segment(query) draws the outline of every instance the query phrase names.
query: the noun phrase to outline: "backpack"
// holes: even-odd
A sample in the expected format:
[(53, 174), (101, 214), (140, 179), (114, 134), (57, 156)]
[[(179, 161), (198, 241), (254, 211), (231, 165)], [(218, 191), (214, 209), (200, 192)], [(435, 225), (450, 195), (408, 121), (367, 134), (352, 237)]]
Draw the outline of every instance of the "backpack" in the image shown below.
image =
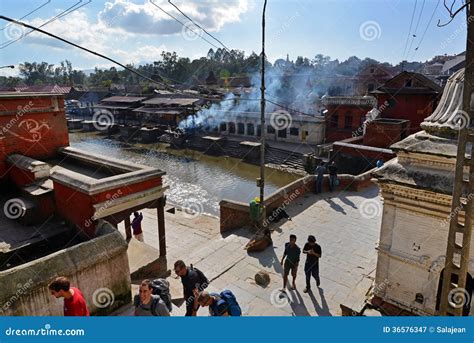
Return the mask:
[(150, 284), (151, 289), (152, 287), (152, 294), (157, 295), (161, 298), (167, 307), (170, 312), (172, 311), (172, 305), (170, 292), (169, 283), (167, 280), (160, 278), (161, 279), (157, 279), (153, 280)]
[(221, 303), (219, 302), (223, 301), (227, 304), (228, 310), (230, 316), (241, 316), (242, 312), (234, 294), (229, 290), (224, 290), (219, 294), (220, 300), (217, 301), (216, 308)]
[(195, 271), (198, 274), (199, 278), (199, 282), (200, 286), (198, 290), (201, 291), (203, 291), (209, 284), (209, 282), (207, 278), (202, 271), (201, 271), (197, 268), (195, 268), (191, 263), (190, 268), (190, 269)]

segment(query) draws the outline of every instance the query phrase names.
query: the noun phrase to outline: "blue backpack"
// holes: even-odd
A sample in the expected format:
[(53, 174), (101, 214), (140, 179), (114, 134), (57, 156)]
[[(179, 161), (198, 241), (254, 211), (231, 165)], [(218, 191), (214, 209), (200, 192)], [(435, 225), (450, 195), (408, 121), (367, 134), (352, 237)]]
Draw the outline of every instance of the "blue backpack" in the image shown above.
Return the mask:
[[(217, 296), (219, 299), (215, 305), (216, 310), (220, 304), (221, 305), (224, 301), (227, 306), (229, 315), (232, 316), (241, 316), (242, 312), (234, 294), (229, 290), (225, 290), (218, 294), (212, 294), (210, 295)], [(216, 311), (213, 312), (216, 313)]]

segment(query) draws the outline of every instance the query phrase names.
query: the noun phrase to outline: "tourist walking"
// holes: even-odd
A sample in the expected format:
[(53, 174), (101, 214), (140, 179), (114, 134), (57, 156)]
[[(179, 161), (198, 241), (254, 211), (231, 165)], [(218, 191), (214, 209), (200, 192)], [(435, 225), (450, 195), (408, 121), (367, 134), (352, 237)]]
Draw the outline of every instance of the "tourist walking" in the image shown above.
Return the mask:
[(283, 282), (283, 287), (282, 291), (285, 292), (288, 280), (288, 276), (291, 270), (292, 279), (293, 280), (291, 289), (296, 289), (296, 282), (297, 270), (300, 259), (301, 250), (296, 244), (297, 237), (293, 234), (291, 234), (289, 242), (285, 243), (285, 248), (283, 256), (280, 264), (284, 267)]
[(309, 235), (307, 242), (304, 246), (303, 253), (307, 255), (305, 264), (304, 268), (306, 279), (306, 287), (303, 292), (306, 293), (310, 291), (311, 287), (310, 283), (312, 275), (316, 282), (317, 287), (321, 286), (320, 285), (319, 268), (319, 259), (322, 255), (322, 251), (320, 245), (316, 243), (316, 239), (313, 235)]
[(338, 182), (337, 172), (338, 170), (336, 165), (334, 161), (333, 160), (329, 166), (328, 165), (329, 177), (329, 187), (331, 192), (333, 192), (336, 188), (338, 186), (339, 180)]
[(207, 277), (198, 269), (192, 266), (188, 267), (186, 265), (182, 260), (177, 260), (174, 265), (174, 270), (177, 275), (181, 277), (181, 279), (183, 286), (183, 292), (186, 305), (186, 316), (196, 316), (199, 306), (197, 299), (200, 291), (201, 292), (207, 288), (209, 284)]
[(220, 294), (216, 293), (208, 293), (207, 291), (203, 291), (199, 294), (198, 299), (198, 304), (204, 307), (209, 306), (209, 312), (210, 316), (241, 316), (242, 312), (234, 294), (229, 290), (223, 290)]
[(326, 168), (323, 161), (322, 160), (316, 169), (316, 193), (318, 194), (322, 192), (323, 186), (324, 175), (326, 172)]
[(147, 279), (141, 282), (138, 295), (135, 295), (134, 301), (135, 311), (135, 316), (170, 316), (169, 310), (164, 301), (157, 295), (152, 294), (153, 290), (151, 286), (151, 281)]
[(52, 282), (48, 286), (52, 296), (56, 298), (64, 298), (64, 316), (89, 316), (90, 314), (86, 302), (82, 293), (79, 289), (75, 287), (71, 287), (69, 279), (66, 277), (62, 276), (57, 278)]
[(141, 242), (144, 242), (144, 238), (142, 229), (141, 224), (141, 223), (143, 219), (143, 214), (138, 212), (134, 212), (134, 217), (131, 224), (133, 232), (134, 238)]

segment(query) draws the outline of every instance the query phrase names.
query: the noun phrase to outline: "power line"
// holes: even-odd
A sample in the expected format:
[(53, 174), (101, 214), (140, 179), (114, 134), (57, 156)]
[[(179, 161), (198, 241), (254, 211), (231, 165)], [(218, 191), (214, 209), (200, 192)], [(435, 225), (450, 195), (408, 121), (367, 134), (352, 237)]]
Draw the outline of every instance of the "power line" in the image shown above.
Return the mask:
[(420, 13), (418, 17), (418, 18), (414, 32), (412, 38), (409, 49), (408, 48), (407, 55), (407, 60), (408, 58), (410, 53), (415, 39), (417, 37), (416, 35), (419, 25), (421, 17), (423, 13), (424, 8), (426, 0), (423, 0), (423, 1)]
[(420, 47), (424, 39), (430, 25), (434, 17), (439, 6), (441, 0), (438, 0), (437, 4), (436, 5), (429, 21), (418, 44), (416, 48), (415, 49), (415, 57), (416, 53)]
[(168, 4), (169, 3), (185, 17), (209, 36), (212, 38), (224, 47), (224, 49), (230, 52), (230, 51), (221, 41), (211, 34), (200, 25), (191, 18), (188, 16), (183, 12), (174, 4), (170, 1), (172, 0), (168, 0)]
[(113, 59), (101, 54), (91, 50), (69, 41), (63, 38), (48, 32), (41, 29), (25, 23), (0, 15), (0, 19), (2, 19), (15, 24), (20, 25), (33, 30), (39, 32), (68, 44), (85, 51), (114, 63), (127, 70), (153, 83), (160, 84), (169, 90), (176, 92), (176, 90), (164, 83), (158, 82), (152, 79), (117, 61)]
[[(43, 7), (47, 5), (47, 4), (51, 2), (51, 0), (48, 0), (47, 2), (31, 11), (20, 18), (17, 20), (21, 20), (32, 14), (36, 12)], [(0, 30), (1, 31), (5, 30), (8, 26), (12, 25), (13, 24), (9, 23), (1, 29)]]
[[(80, 0), (72, 6), (63, 11), (59, 14), (50, 19), (38, 27), (40, 28), (54, 21), (71, 13), (88, 4), (92, 1), (88, 0), (88, 2), (77, 7), (75, 7), (83, 1), (81, 0)], [(16, 39), (12, 41), (8, 41), (4, 43), (0, 46), (0, 49), (3, 49), (16, 42), (22, 39), (33, 32), (35, 30), (32, 30), (22, 35)]]
[(150, 3), (156, 7), (169, 16), (183, 26), (205, 41), (217, 49), (219, 49), (220, 48), (205, 38), (197, 32), (193, 30), (194, 29), (188, 26), (171, 14), (162, 8), (151, 0), (150, 1)]
[(414, 18), (417, 6), (417, 0), (415, 0), (415, 3), (414, 8), (412, 14), (410, 25), (407, 37), (405, 44), (404, 53), (403, 51), (402, 60), (406, 59), (405, 58), (405, 56), (407, 49), (408, 45), (408, 41), (409, 41), (412, 28)]

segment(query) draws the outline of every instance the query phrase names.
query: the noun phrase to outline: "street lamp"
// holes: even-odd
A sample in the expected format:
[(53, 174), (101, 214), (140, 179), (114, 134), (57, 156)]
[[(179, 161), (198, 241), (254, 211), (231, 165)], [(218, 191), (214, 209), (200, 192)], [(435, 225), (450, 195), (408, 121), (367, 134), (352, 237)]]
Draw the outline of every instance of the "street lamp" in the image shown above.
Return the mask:
[(16, 67), (13, 65), (8, 65), (4, 66), (0, 66), (0, 69), (7, 68), (15, 69), (14, 68)]

